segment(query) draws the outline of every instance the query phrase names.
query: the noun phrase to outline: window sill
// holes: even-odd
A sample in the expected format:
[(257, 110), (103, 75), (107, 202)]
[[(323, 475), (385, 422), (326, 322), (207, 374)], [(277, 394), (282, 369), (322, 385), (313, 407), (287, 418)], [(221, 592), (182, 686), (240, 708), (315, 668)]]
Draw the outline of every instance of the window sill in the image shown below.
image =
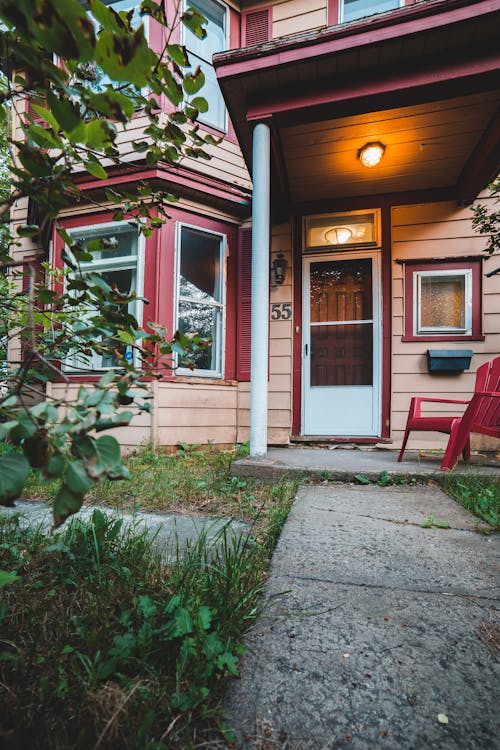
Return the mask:
[(455, 335), (457, 336), (449, 335), (416, 335), (414, 336), (401, 336), (401, 342), (440, 342), (444, 341), (448, 342), (465, 341), (484, 341), (486, 336), (470, 335)]
[(227, 380), (221, 377), (193, 375), (193, 376), (182, 374), (184, 375), (174, 375), (170, 382), (183, 383), (196, 384), (211, 385), (236, 386), (238, 381), (234, 380)]

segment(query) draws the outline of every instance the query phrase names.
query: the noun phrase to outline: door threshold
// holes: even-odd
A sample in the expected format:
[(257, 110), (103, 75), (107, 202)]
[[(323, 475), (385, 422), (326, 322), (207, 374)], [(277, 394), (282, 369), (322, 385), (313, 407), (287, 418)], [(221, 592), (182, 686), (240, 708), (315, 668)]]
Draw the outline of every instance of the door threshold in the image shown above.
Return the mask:
[(387, 444), (393, 444), (393, 439), (386, 437), (364, 436), (353, 437), (351, 436), (329, 436), (307, 435), (300, 435), (296, 436), (290, 436), (290, 443), (314, 443), (335, 444), (339, 445), (344, 444), (357, 444), (364, 445)]

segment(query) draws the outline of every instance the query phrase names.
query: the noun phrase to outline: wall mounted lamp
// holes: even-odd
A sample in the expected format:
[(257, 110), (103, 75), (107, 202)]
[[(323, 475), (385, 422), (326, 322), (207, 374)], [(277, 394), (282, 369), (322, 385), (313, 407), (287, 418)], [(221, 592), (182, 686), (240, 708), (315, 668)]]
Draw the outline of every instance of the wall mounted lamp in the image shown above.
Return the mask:
[(272, 262), (272, 269), (274, 276), (274, 280), (276, 285), (281, 285), (284, 283), (286, 276), (286, 272), (288, 267), (288, 263), (282, 252), (279, 252)]
[(338, 226), (330, 229), (325, 233), (325, 239), (328, 244), (338, 245), (345, 244), (349, 242), (353, 236), (353, 231), (349, 227), (343, 226)]
[(364, 167), (371, 168), (376, 166), (380, 163), (385, 151), (385, 145), (380, 142), (368, 142), (358, 152), (358, 157)]

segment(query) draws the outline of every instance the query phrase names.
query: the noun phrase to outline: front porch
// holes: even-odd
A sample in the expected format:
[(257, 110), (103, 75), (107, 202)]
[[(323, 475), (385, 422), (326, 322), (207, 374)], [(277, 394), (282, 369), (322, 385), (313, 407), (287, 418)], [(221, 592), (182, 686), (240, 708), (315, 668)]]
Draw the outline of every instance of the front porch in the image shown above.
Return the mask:
[[(450, 474), (440, 471), (442, 451), (407, 451), (404, 462), (397, 463), (397, 452), (388, 448), (378, 447), (351, 446), (307, 447), (270, 447), (265, 457), (239, 459), (232, 464), (232, 474), (239, 476), (247, 476), (265, 478), (278, 478), (285, 475), (308, 475), (313, 477), (346, 482), (357, 481), (355, 476), (361, 476), (374, 483), (386, 479), (387, 483), (403, 484), (409, 482), (428, 483), (434, 479), (442, 478)], [(460, 461), (452, 472), (453, 476), (465, 476), (476, 475), (497, 478), (500, 484), (500, 453), (486, 452), (473, 454), (470, 465)]]

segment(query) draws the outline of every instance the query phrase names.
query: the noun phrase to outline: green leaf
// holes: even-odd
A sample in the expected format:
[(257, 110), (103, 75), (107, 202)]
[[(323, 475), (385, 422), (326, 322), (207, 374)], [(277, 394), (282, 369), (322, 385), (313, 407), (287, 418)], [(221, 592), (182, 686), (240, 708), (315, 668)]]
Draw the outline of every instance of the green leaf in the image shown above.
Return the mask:
[(198, 93), (205, 83), (205, 76), (203, 72), (199, 66), (198, 66), (192, 74), (186, 75), (182, 83), (184, 91), (189, 95)]
[(181, 16), (182, 23), (189, 29), (200, 39), (205, 39), (207, 32), (203, 25), (207, 23), (207, 19), (196, 9), (190, 6)]
[(90, 160), (85, 163), (85, 167), (88, 172), (99, 179), (103, 179), (103, 180), (107, 179), (107, 174), (105, 170), (99, 162)]
[(200, 625), (203, 630), (208, 630), (212, 621), (212, 616), (211, 609), (204, 605), (199, 608), (198, 613), (198, 620)]
[(182, 607), (181, 607), (174, 613), (174, 626), (172, 634), (173, 637), (181, 637), (189, 633), (193, 633), (193, 623), (190, 614), (188, 610)]
[(64, 459), (61, 455), (57, 454), (51, 457), (45, 470), (45, 474), (46, 474), (48, 478), (56, 478), (61, 476), (63, 472), (65, 467), (65, 463)]
[(29, 474), (30, 468), (28, 461), (23, 455), (16, 453), (11, 453), (0, 457), (0, 505), (12, 506), (14, 500), (19, 497), (23, 489)]
[(368, 476), (367, 476), (363, 474), (358, 474), (354, 476), (354, 477), (358, 483), (363, 485), (367, 485), (371, 483), (371, 481)]
[(50, 110), (62, 129), (67, 132), (71, 131), (81, 124), (81, 116), (76, 106), (66, 99), (60, 99), (52, 92), (48, 90), (47, 99)]
[(29, 137), (42, 148), (61, 149), (63, 145), (60, 139), (52, 135), (50, 131), (36, 124), (29, 125)]
[(69, 517), (79, 511), (83, 502), (83, 495), (76, 495), (67, 487), (64, 484), (59, 491), (55, 499), (53, 509), (54, 528), (58, 527)]
[(59, 128), (59, 123), (50, 111), (44, 107), (36, 104), (32, 104), (31, 109), (35, 112), (56, 132)]
[(87, 472), (83, 461), (79, 460), (69, 463), (66, 473), (65, 480), (65, 484), (71, 492), (77, 495), (83, 495), (94, 485), (94, 480), (90, 478)]
[(206, 113), (209, 108), (208, 103), (206, 99), (202, 97), (196, 97), (190, 100), (190, 105), (195, 108), (202, 113)]
[(0, 570), (0, 589), (11, 584), (17, 580), (20, 580), (19, 576), (12, 572), (9, 572), (4, 570)]

